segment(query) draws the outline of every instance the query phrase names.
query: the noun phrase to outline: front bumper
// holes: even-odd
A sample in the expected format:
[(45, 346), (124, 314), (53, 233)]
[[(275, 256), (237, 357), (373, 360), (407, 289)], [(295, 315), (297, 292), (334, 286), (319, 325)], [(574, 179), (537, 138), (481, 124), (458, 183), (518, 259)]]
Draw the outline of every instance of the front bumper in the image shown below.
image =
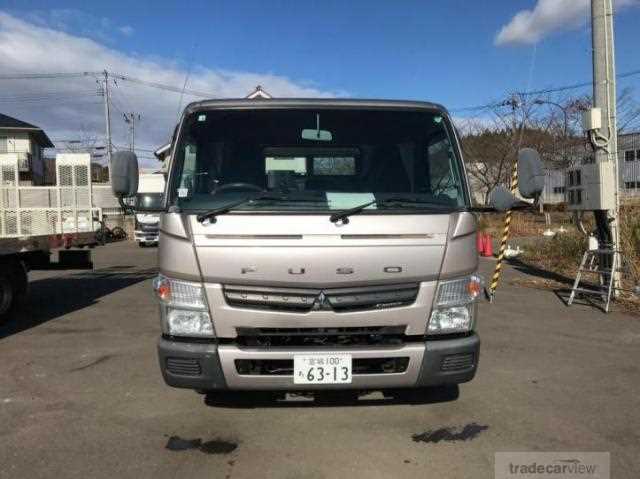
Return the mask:
[(157, 243), (159, 240), (159, 235), (158, 231), (152, 232), (144, 231), (140, 230), (136, 230), (134, 233), (134, 238), (136, 242), (150, 242)]
[(159, 238), (159, 221), (154, 223), (150, 223), (140, 222), (136, 220), (135, 224), (134, 235), (135, 241), (140, 242), (158, 242)]
[[(397, 346), (390, 346), (338, 348), (272, 348), (268, 349), (239, 347), (234, 345), (177, 341), (161, 338), (158, 345), (160, 367), (165, 381), (169, 386), (202, 390), (230, 389), (237, 390), (266, 390), (373, 389), (432, 386), (467, 382), (474, 378), (478, 364), (480, 341), (478, 335), (474, 333), (466, 337), (431, 339), (425, 342), (412, 342)], [(292, 375), (244, 375), (237, 372), (236, 360), (250, 359), (254, 360), (293, 359), (294, 354), (305, 354), (322, 351), (351, 354), (354, 359), (408, 357), (410, 361), (405, 371), (399, 373), (353, 374), (352, 384), (320, 385), (301, 386), (294, 384)]]

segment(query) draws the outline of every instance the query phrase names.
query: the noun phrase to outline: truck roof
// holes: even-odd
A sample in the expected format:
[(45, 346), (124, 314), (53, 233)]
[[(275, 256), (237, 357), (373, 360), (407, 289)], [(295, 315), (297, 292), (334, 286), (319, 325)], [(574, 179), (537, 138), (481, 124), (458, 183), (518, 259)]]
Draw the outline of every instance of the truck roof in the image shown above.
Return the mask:
[(317, 98), (287, 98), (285, 99), (220, 99), (204, 100), (191, 103), (185, 108), (185, 114), (190, 114), (196, 111), (219, 109), (303, 109), (308, 108), (331, 109), (361, 109), (422, 110), (447, 114), (447, 110), (440, 104), (421, 101), (395, 100), (363, 99)]

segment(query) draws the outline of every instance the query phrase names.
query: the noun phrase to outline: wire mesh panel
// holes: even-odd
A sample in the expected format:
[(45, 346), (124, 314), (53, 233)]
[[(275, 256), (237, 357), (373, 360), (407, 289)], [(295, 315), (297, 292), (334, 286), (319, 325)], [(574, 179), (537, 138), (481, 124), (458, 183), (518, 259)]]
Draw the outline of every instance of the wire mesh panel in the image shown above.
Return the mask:
[(18, 235), (18, 222), (17, 220), (18, 214), (17, 210), (3, 209), (0, 212), (0, 237), (5, 236), (14, 236)]
[(80, 187), (84, 187), (88, 186), (89, 178), (89, 165), (75, 165), (74, 168), (74, 185)]
[(18, 181), (18, 164), (14, 159), (12, 163), (6, 161), (0, 162), (0, 237), (11, 237), (90, 232), (95, 230), (93, 217), (102, 217), (100, 209), (92, 208), (91, 199), (90, 155), (62, 155), (57, 164), (57, 186), (19, 186)]
[(57, 182), (58, 186), (73, 186), (73, 169), (72, 165), (68, 165), (62, 164), (58, 161), (57, 166), (58, 171), (57, 178)]
[(10, 236), (17, 235), (18, 231), (18, 215), (17, 211), (18, 199), (17, 180), (18, 182), (18, 167), (17, 162), (4, 159), (0, 161), (0, 236)]

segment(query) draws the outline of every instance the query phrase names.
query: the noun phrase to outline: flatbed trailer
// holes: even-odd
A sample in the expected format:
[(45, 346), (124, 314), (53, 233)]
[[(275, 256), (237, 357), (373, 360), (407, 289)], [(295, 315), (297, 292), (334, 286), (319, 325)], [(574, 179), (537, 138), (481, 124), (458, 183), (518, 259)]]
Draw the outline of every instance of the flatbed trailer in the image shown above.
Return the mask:
[[(20, 183), (20, 167), (16, 161), (0, 160), (0, 321), (7, 318), (19, 305), (27, 302), (28, 288), (28, 274), (29, 270), (59, 268), (72, 265), (76, 267), (87, 267), (91, 266), (90, 251), (74, 248), (96, 245), (94, 218), (101, 220), (101, 209), (92, 207), (90, 169), (89, 162), (72, 158), (68, 161), (61, 160), (57, 165), (57, 183), (53, 186), (40, 186), (24, 185)], [(58, 256), (62, 261), (51, 263), (52, 250), (65, 251)]]

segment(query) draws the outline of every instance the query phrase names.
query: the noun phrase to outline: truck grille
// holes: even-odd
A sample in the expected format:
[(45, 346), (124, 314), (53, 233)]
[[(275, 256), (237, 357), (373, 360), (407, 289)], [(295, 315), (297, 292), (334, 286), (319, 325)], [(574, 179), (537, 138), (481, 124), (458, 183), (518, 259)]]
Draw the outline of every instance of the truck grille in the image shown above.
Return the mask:
[(298, 346), (343, 346), (366, 345), (385, 345), (402, 344), (405, 340), (405, 334), (406, 326), (373, 326), (369, 327), (305, 328), (237, 328), (237, 343), (242, 346), (259, 347)]
[[(235, 364), (238, 374), (243, 375), (289, 376), (293, 376), (293, 359), (252, 360), (235, 360)], [(404, 373), (407, 369), (409, 361), (409, 357), (398, 357), (394, 358), (353, 358), (352, 371), (354, 375)]]
[(151, 224), (147, 223), (138, 223), (137, 221), (135, 229), (139, 231), (147, 232), (152, 233), (157, 233), (159, 230), (159, 223), (155, 223)]
[(246, 308), (298, 312), (306, 312), (314, 310), (328, 310), (338, 312), (346, 312), (389, 308), (409, 305), (415, 301), (419, 288), (418, 282), (378, 286), (321, 289), (279, 288), (225, 285), (224, 290), (225, 299), (229, 305)]

